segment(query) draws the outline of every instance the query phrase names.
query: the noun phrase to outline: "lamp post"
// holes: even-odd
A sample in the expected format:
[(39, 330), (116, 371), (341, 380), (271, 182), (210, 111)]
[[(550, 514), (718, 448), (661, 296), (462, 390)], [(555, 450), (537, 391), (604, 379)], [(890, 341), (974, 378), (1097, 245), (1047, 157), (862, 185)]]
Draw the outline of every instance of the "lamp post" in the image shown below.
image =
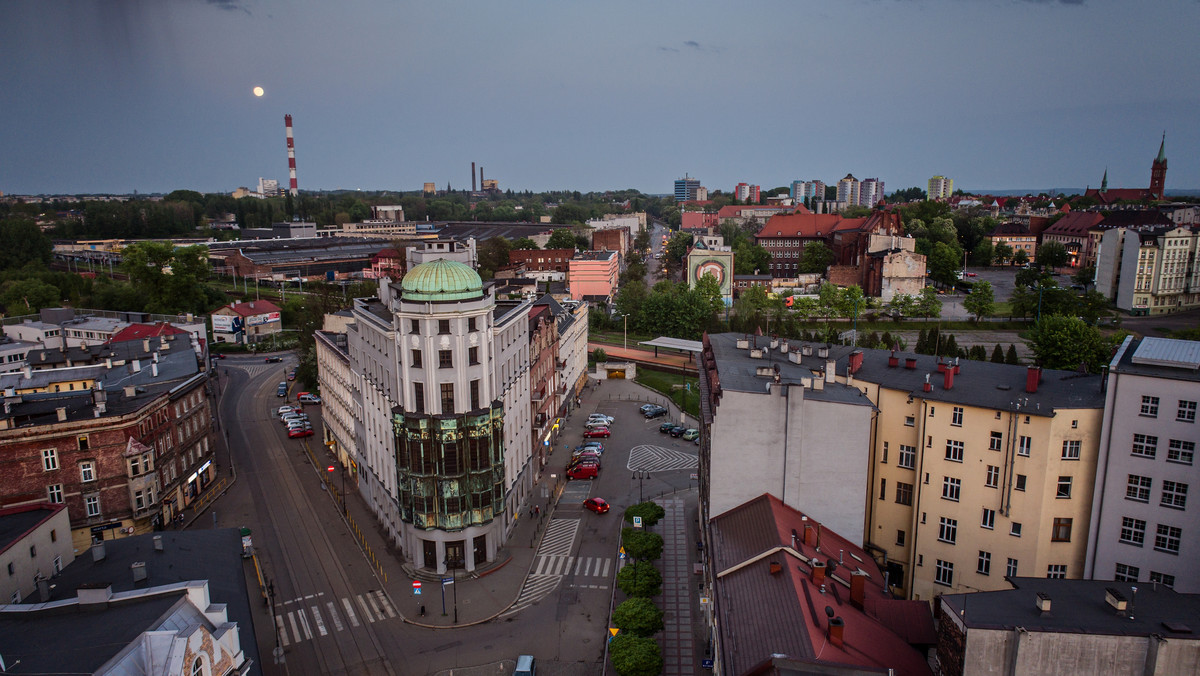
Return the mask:
[(453, 600), (453, 620), (454, 624), (458, 624), (457, 601), (457, 575), (458, 559), (453, 560), (453, 565), (448, 555), (446, 561), (446, 566), (451, 568), (453, 581), (452, 582), (452, 586), (454, 587)]
[(624, 321), (623, 344), (623, 349), (627, 351), (627, 319), (629, 315), (627, 313), (622, 315)]
[(643, 480), (651, 477), (649, 470), (635, 470), (632, 479), (638, 481), (639, 489), (639, 504), (643, 502)]

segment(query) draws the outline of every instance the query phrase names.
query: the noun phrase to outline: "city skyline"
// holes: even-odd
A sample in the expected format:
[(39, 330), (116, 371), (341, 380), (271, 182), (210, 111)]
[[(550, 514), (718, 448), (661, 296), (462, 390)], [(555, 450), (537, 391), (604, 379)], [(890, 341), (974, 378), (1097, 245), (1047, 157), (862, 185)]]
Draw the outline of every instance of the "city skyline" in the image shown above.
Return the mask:
[(469, 189), (473, 161), (504, 190), (626, 189), (665, 195), (686, 172), (710, 189), (729, 191), (742, 180), (768, 189), (815, 178), (831, 184), (848, 173), (879, 178), (892, 190), (925, 185), (932, 175), (945, 175), (963, 189), (1019, 190), (1098, 185), (1105, 170), (1113, 187), (1144, 187), (1165, 129), (1168, 191), (1200, 189), (1199, 134), (1193, 122), (1200, 82), (1200, 56), (1187, 49), (1200, 3), (1178, 0), (1154, 3), (1132, 14), (1114, 0), (959, 2), (944, 0), (762, 3), (736, 11), (722, 3), (638, 5), (499, 7), (480, 3), (406, 7), (370, 0), (349, 8), (271, 0), (198, 0), (114, 5), (92, 1), (66, 6), (17, 0), (8, 4), (0, 35), (5, 87), (0, 93), (0, 119), (10, 131), (0, 175), (0, 192), (11, 194), (168, 192), (179, 188), (221, 193), (268, 178), (287, 184), (283, 116), (293, 115), (299, 189), (419, 190), (424, 182)]

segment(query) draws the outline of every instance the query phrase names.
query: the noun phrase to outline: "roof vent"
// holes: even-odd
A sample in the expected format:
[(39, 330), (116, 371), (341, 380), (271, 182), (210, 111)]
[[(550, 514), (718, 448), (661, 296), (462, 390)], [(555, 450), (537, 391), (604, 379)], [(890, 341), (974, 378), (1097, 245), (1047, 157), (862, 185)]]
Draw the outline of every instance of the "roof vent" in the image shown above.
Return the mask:
[(1127, 600), (1120, 591), (1112, 587), (1107, 587), (1105, 590), (1106, 593), (1105, 598), (1106, 603), (1119, 612), (1124, 612), (1127, 608)]
[(133, 576), (133, 580), (135, 583), (147, 580), (146, 565), (144, 561), (136, 561), (131, 564), (131, 571)]
[(84, 584), (77, 588), (78, 605), (82, 606), (101, 605), (106, 605), (111, 598), (112, 594), (112, 589), (110, 584), (106, 583), (96, 583), (92, 584)]
[(1036, 606), (1039, 611), (1043, 613), (1049, 612), (1051, 608), (1051, 598), (1046, 594), (1039, 591), (1036, 595)]
[(103, 561), (106, 557), (105, 545), (103, 541), (94, 544), (91, 549), (92, 550), (93, 562), (98, 562)]
[(769, 561), (769, 571), (771, 575), (779, 575), (782, 571), (782, 565), (777, 561)]
[(67, 407), (56, 407), (57, 421), (59, 422), (63, 422), (67, 420)]
[(153, 538), (153, 542), (154, 550), (161, 552), (164, 550), (163, 539), (162, 535), (154, 535)]

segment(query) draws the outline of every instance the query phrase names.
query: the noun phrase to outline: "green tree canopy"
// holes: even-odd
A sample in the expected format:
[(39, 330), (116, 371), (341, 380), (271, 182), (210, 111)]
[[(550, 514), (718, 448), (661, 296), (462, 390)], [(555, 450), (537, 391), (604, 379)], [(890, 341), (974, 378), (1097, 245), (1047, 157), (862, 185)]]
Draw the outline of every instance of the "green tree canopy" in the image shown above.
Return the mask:
[(1011, 258), (1014, 265), (1022, 266), (1028, 263), (1028, 252), (1024, 249), (1018, 249), (1012, 254)]
[(653, 561), (661, 557), (664, 542), (661, 535), (643, 530), (626, 527), (622, 529), (622, 544), (628, 555), (640, 561)]
[(931, 287), (923, 288), (916, 301), (916, 315), (923, 317), (936, 317), (940, 316), (942, 308), (942, 302), (938, 297), (936, 290)]
[(203, 312), (207, 310), (207, 298), (203, 284), (208, 279), (209, 267), (206, 247), (197, 245), (175, 249), (170, 243), (144, 241), (132, 244), (123, 250), (121, 268), (129, 277), (130, 283), (144, 300), (143, 311), (156, 313)]
[(546, 249), (569, 249), (574, 250), (578, 248), (575, 234), (568, 228), (557, 228), (552, 233), (546, 243)]
[(613, 611), (612, 619), (613, 625), (623, 632), (627, 632), (636, 636), (649, 637), (663, 629), (663, 613), (650, 598), (639, 596), (633, 596), (620, 603)]
[(10, 270), (20, 268), (29, 263), (48, 265), (51, 260), (53, 247), (51, 241), (31, 219), (20, 217), (11, 217), (0, 221), (0, 270)]
[(618, 571), (616, 581), (618, 588), (628, 596), (654, 597), (661, 593), (662, 581), (662, 576), (660, 572), (651, 561), (635, 561), (626, 565)]
[(798, 271), (803, 274), (815, 273), (824, 274), (834, 258), (833, 251), (822, 242), (814, 241), (805, 244), (802, 250), (798, 266)]
[(527, 237), (521, 237), (512, 241), (512, 250), (536, 250), (540, 248), (536, 242)]
[(993, 290), (991, 284), (986, 281), (979, 281), (974, 284), (970, 292), (963, 302), (964, 308), (975, 317), (977, 321), (992, 316), (995, 310), (995, 304)]
[(614, 637), (609, 645), (609, 652), (614, 669), (619, 676), (660, 676), (664, 663), (660, 647), (654, 639), (621, 633)]
[(929, 256), (927, 265), (931, 271), (930, 276), (936, 281), (948, 286), (953, 285), (957, 279), (957, 274), (961, 266), (962, 257), (960, 251), (954, 246), (941, 242), (936, 242)]
[(477, 248), (477, 254), (479, 258), (479, 273), (484, 280), (492, 279), (498, 270), (510, 264), (509, 252), (512, 246), (511, 242), (503, 237), (492, 237), (479, 244)]
[(642, 517), (644, 527), (648, 528), (652, 527), (665, 516), (665, 509), (661, 506), (651, 501), (647, 501), (633, 505), (626, 509), (624, 516), (625, 521), (631, 524), (634, 516), (638, 516)]
[(1052, 268), (1059, 268), (1065, 266), (1070, 258), (1064, 244), (1054, 241), (1050, 241), (1043, 244), (1036, 249), (1036, 260), (1040, 266)]
[(1072, 370), (1083, 366), (1091, 373), (1097, 373), (1109, 361), (1110, 345), (1097, 329), (1076, 316), (1044, 316), (1031, 332), (1030, 345), (1039, 364), (1046, 368)]
[(57, 287), (46, 283), (38, 279), (26, 279), (5, 282), (0, 288), (0, 302), (4, 307), (5, 314), (11, 316), (35, 314), (48, 307), (57, 307), (60, 303), (60, 292)]
[(1012, 246), (1005, 242), (1000, 242), (994, 246), (993, 253), (993, 258), (996, 263), (1003, 264), (1011, 260), (1013, 253)]

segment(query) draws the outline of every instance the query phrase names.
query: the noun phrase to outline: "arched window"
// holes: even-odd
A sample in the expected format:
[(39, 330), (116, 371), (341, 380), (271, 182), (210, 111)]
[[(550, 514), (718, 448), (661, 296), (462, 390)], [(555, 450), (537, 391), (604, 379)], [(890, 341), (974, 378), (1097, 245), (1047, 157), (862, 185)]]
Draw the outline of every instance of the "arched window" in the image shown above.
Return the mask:
[(204, 668), (204, 662), (203, 657), (196, 657), (192, 665), (191, 676), (204, 676), (205, 671)]

